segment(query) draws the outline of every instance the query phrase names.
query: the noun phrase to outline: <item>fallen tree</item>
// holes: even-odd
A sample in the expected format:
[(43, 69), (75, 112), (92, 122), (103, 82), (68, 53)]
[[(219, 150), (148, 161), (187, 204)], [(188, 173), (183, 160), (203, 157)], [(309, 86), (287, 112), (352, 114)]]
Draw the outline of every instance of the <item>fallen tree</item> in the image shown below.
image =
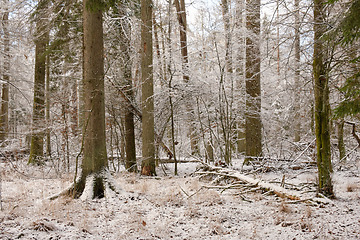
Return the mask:
[[(307, 201), (325, 204), (333, 203), (331, 200), (321, 195), (317, 196), (305, 196), (304, 192), (287, 189), (283, 187), (284, 183), (284, 177), (281, 186), (258, 179), (252, 177), (248, 175), (243, 174), (238, 171), (227, 168), (223, 168), (209, 165), (202, 162), (203, 166), (195, 173), (201, 175), (206, 175), (211, 174), (231, 178), (239, 181), (235, 184), (226, 186), (206, 186), (209, 188), (219, 188), (224, 190), (228, 189), (237, 188), (240, 186), (238, 182), (241, 182), (245, 184), (247, 189), (251, 188), (254, 189), (260, 189), (267, 192), (270, 192), (282, 198), (289, 199), (294, 202), (303, 202)], [(249, 193), (249, 190), (245, 191)]]

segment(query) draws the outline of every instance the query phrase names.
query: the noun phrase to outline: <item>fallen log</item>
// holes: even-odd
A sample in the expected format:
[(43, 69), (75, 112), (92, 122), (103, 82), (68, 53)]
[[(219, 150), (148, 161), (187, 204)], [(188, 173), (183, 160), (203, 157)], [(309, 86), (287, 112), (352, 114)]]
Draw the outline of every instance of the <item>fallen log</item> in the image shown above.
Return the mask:
[[(286, 189), (283, 187), (258, 179), (243, 174), (237, 171), (231, 169), (211, 166), (207, 164), (203, 163), (204, 165), (204, 171), (196, 172), (196, 174), (213, 174), (217, 175), (226, 176), (251, 185), (257, 188), (259, 188), (265, 191), (269, 191), (282, 198), (285, 198), (297, 202), (307, 201), (311, 201), (319, 203), (326, 204), (332, 203), (331, 199), (324, 198), (303, 196), (301, 192), (293, 190)], [(230, 189), (230, 187), (228, 186), (225, 188)]]

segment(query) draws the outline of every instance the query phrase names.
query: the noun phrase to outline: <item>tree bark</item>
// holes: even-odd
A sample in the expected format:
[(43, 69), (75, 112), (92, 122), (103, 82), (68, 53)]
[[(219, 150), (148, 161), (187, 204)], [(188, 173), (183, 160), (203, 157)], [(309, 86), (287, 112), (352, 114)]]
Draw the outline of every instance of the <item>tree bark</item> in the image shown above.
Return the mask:
[(236, 0), (236, 35), (237, 43), (236, 52), (237, 50), (236, 59), (236, 75), (237, 79), (236, 83), (237, 101), (238, 118), (236, 123), (237, 127), (237, 153), (245, 153), (246, 149), (246, 145), (245, 126), (245, 92), (245, 45), (244, 29), (245, 21), (244, 16), (245, 4), (244, 0)]
[(344, 119), (342, 118), (338, 120), (337, 125), (337, 133), (338, 143), (339, 157), (339, 161), (346, 161), (346, 153), (344, 141)]
[(101, 1), (84, 0), (83, 5), (83, 67), (84, 105), (85, 121), (83, 131), (84, 142), (83, 147), (84, 153), (82, 161), (82, 170), (80, 180), (76, 183), (74, 196), (78, 197), (83, 193), (88, 177), (93, 177), (91, 198), (101, 198), (105, 196), (105, 191), (104, 172), (106, 172), (107, 166), (106, 138), (105, 133), (105, 107), (104, 84), (104, 63), (102, 14)]
[(330, 130), (329, 123), (330, 109), (329, 98), (328, 71), (326, 68), (324, 61), (326, 59), (325, 54), (325, 44), (323, 41), (322, 37), (325, 32), (325, 8), (324, 10), (325, 2), (322, 0), (314, 0), (314, 5), (313, 9), (314, 13), (314, 47), (313, 64), (314, 86), (315, 107), (314, 105), (315, 128), (317, 155), (318, 179), (318, 191), (328, 197), (334, 197), (331, 175), (332, 171), (330, 141)]
[(3, 80), (4, 82), (2, 88), (1, 106), (0, 113), (0, 143), (3, 143), (6, 139), (8, 135), (9, 129), (9, 92), (10, 70), (10, 43), (8, 27), (8, 21), (9, 13), (7, 7), (8, 2), (7, 0), (3, 2), (6, 6), (6, 10), (3, 14), (2, 22), (4, 38), (4, 50), (3, 75)]
[(50, 57), (51, 56), (47, 55), (46, 60), (46, 85), (45, 90), (46, 94), (45, 96), (46, 108), (45, 117), (47, 126), (46, 127), (46, 153), (47, 157), (51, 157), (51, 134), (50, 127), (51, 123), (50, 116), (50, 94), (51, 96), (50, 87)]
[(294, 82), (295, 80), (294, 89), (294, 141), (298, 143), (301, 139), (301, 135), (300, 134), (301, 130), (300, 111), (300, 90), (301, 86), (300, 81), (300, 17), (299, 4), (299, 0), (295, 0), (294, 6), (295, 8), (295, 38), (294, 43), (295, 57), (295, 73)]
[(154, 115), (154, 102), (153, 97), (154, 93), (153, 86), (153, 54), (152, 31), (152, 11), (153, 5), (152, 0), (141, 0), (141, 18), (142, 22), (141, 29), (141, 55), (142, 91), (142, 158), (141, 174), (151, 176), (156, 175), (155, 166), (155, 160)]
[(245, 119), (246, 151), (246, 158), (245, 163), (248, 163), (251, 159), (262, 156), (262, 133), (261, 110), (261, 96), (260, 73), (260, 0), (248, 0), (246, 10), (247, 8), (246, 24), (248, 32), (246, 39), (246, 108)]
[(44, 122), (45, 120), (45, 85), (46, 63), (46, 51), (48, 43), (48, 39), (49, 33), (47, 27), (47, 15), (46, 11), (48, 7), (48, 0), (39, 0), (36, 11), (36, 17), (35, 15), (36, 23), (35, 50), (35, 67), (34, 90), (33, 113), (32, 131), (30, 151), (29, 163), (34, 164), (41, 164), (43, 153)]

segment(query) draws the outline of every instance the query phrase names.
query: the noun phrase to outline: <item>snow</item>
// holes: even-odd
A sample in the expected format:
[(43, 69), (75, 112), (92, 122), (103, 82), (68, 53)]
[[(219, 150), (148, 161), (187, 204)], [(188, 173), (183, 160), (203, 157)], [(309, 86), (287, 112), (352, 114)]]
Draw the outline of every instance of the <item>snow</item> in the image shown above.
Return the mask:
[[(335, 192), (337, 197), (331, 204), (317, 204), (306, 202), (291, 204), (285, 199), (259, 191), (249, 192), (240, 196), (238, 189), (230, 189), (223, 191), (202, 187), (210, 185), (210, 181), (193, 173), (198, 163), (179, 163), (179, 176), (172, 176), (172, 164), (167, 164), (166, 176), (160, 167), (157, 177), (142, 177), (138, 175), (122, 172), (113, 174), (113, 180), (121, 190), (119, 195), (112, 194), (103, 199), (73, 199), (61, 197), (51, 201), (48, 197), (58, 193), (72, 183), (72, 174), (64, 174), (60, 177), (51, 171), (51, 166), (35, 167), (18, 163), (16, 172), (8, 162), (1, 162), (2, 180), (2, 201), (3, 209), (0, 213), (0, 239), (205, 239), (360, 239), (360, 202), (359, 173), (357, 169), (335, 172), (334, 177)], [(310, 183), (316, 179), (315, 168), (304, 171), (286, 171), (286, 183), (297, 185), (306, 181)], [(281, 181), (282, 173), (272, 171), (267, 173), (258, 173), (253, 176), (265, 182), (274, 182)]]

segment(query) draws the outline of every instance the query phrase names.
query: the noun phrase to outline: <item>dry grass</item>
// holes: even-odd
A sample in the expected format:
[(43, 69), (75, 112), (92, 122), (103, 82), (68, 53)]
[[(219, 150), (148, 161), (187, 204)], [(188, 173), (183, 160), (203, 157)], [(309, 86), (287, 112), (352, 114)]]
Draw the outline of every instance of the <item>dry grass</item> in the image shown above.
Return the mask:
[(180, 189), (174, 187), (170, 189), (171, 190), (163, 194), (162, 195), (162, 196), (158, 198), (158, 203), (161, 205), (173, 206), (178, 207), (184, 205), (184, 198), (181, 192), (180, 193)]
[(219, 205), (223, 204), (223, 200), (218, 192), (214, 190), (205, 190), (201, 191), (197, 194), (194, 197), (196, 205), (197, 204), (201, 204), (205, 206), (210, 206)]
[(288, 204), (284, 203), (286, 202), (281, 202), (280, 206), (279, 207), (279, 211), (283, 213), (291, 213), (292, 211)]

